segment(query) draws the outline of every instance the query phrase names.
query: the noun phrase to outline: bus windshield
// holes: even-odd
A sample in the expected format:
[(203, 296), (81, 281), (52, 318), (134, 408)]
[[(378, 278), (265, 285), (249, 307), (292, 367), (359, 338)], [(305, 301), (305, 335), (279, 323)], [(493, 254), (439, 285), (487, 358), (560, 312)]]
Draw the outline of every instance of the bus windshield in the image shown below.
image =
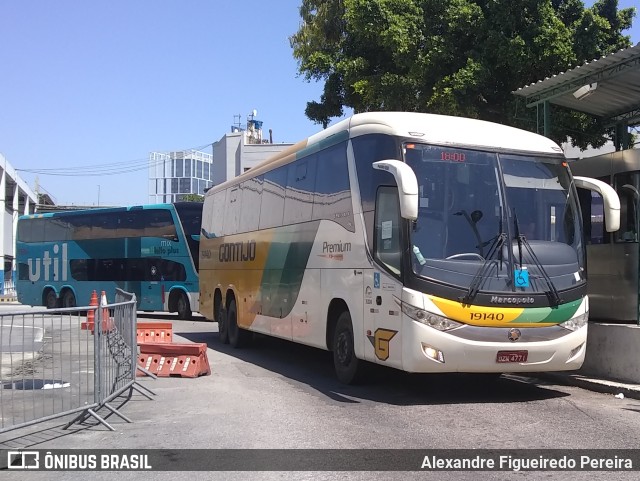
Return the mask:
[[(561, 158), (528, 156), (410, 143), (404, 146), (405, 160), (417, 174), (419, 190), (419, 216), (410, 233), (413, 272), (419, 276), (465, 288), (470, 285), (470, 279), (477, 275), (479, 267), (489, 264), (483, 289), (495, 292), (515, 290), (513, 271), (525, 268), (532, 279), (553, 278), (554, 285), (561, 289), (569, 288), (583, 278), (584, 257), (575, 192), (570, 186), (570, 175)], [(543, 282), (526, 285), (528, 292), (547, 291)]]

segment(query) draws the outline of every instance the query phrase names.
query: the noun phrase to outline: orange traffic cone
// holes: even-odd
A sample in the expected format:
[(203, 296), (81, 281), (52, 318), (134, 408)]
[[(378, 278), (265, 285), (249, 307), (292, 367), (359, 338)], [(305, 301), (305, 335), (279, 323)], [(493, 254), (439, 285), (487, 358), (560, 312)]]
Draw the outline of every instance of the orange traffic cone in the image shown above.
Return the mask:
[[(95, 317), (95, 309), (89, 309), (87, 312), (87, 322), (81, 324), (81, 329), (89, 330), (93, 331), (94, 327)], [(97, 291), (93, 290), (90, 300), (89, 307), (98, 306)]]

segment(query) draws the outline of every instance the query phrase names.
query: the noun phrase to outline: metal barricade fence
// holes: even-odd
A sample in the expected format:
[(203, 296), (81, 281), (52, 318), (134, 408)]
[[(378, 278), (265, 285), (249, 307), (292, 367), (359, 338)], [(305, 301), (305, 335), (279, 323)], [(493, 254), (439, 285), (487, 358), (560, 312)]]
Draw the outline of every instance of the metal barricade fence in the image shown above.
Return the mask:
[(128, 390), (136, 390), (148, 398), (154, 392), (136, 382), (137, 359), (136, 296), (118, 289), (114, 304), (72, 308), (24, 311), (0, 314), (0, 433), (73, 414), (78, 414), (64, 428), (92, 416), (109, 429), (114, 430), (96, 411), (106, 408), (126, 421), (132, 422), (109, 403)]

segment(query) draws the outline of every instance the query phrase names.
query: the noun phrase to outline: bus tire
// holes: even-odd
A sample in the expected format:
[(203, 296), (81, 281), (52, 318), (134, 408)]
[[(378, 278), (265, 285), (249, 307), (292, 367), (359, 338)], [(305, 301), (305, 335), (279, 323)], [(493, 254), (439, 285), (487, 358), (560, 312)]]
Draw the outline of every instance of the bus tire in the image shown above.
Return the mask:
[(177, 299), (176, 306), (179, 319), (186, 320), (191, 320), (192, 316), (192, 312), (190, 306), (189, 299), (185, 292), (180, 292)]
[(222, 344), (229, 344), (228, 328), (228, 324), (227, 313), (221, 303), (218, 309), (218, 323), (219, 339)]
[(58, 307), (58, 300), (54, 290), (52, 289), (47, 289), (44, 295), (44, 305), (45, 305), (47, 309), (54, 309)]
[(355, 355), (353, 329), (350, 314), (347, 310), (339, 315), (334, 334), (333, 343), (333, 356), (335, 372), (338, 379), (341, 383), (348, 384), (356, 384), (363, 380), (365, 366), (365, 362), (358, 359)]
[(235, 299), (231, 299), (227, 312), (228, 330), (229, 344), (235, 348), (241, 348), (248, 344), (251, 337), (251, 332), (239, 327), (237, 323), (237, 308)]
[(62, 299), (62, 307), (65, 308), (72, 308), (77, 307), (76, 304), (76, 299), (74, 293), (69, 289), (64, 292)]

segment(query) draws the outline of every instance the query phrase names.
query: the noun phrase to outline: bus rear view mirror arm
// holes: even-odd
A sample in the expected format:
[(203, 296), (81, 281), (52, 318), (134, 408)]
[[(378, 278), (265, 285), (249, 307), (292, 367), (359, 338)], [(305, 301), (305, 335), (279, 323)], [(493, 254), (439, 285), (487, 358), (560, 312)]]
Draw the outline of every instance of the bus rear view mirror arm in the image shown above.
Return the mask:
[(618, 230), (620, 226), (620, 200), (615, 190), (606, 183), (593, 178), (578, 176), (574, 176), (574, 180), (576, 187), (586, 189), (597, 192), (602, 196), (603, 200), (605, 227), (607, 232), (613, 232)]
[(410, 220), (416, 220), (418, 216), (418, 184), (416, 176), (413, 170), (406, 163), (396, 160), (390, 159), (375, 162), (372, 164), (374, 169), (387, 171), (393, 175), (398, 186), (398, 190), (400, 210), (401, 217)]

